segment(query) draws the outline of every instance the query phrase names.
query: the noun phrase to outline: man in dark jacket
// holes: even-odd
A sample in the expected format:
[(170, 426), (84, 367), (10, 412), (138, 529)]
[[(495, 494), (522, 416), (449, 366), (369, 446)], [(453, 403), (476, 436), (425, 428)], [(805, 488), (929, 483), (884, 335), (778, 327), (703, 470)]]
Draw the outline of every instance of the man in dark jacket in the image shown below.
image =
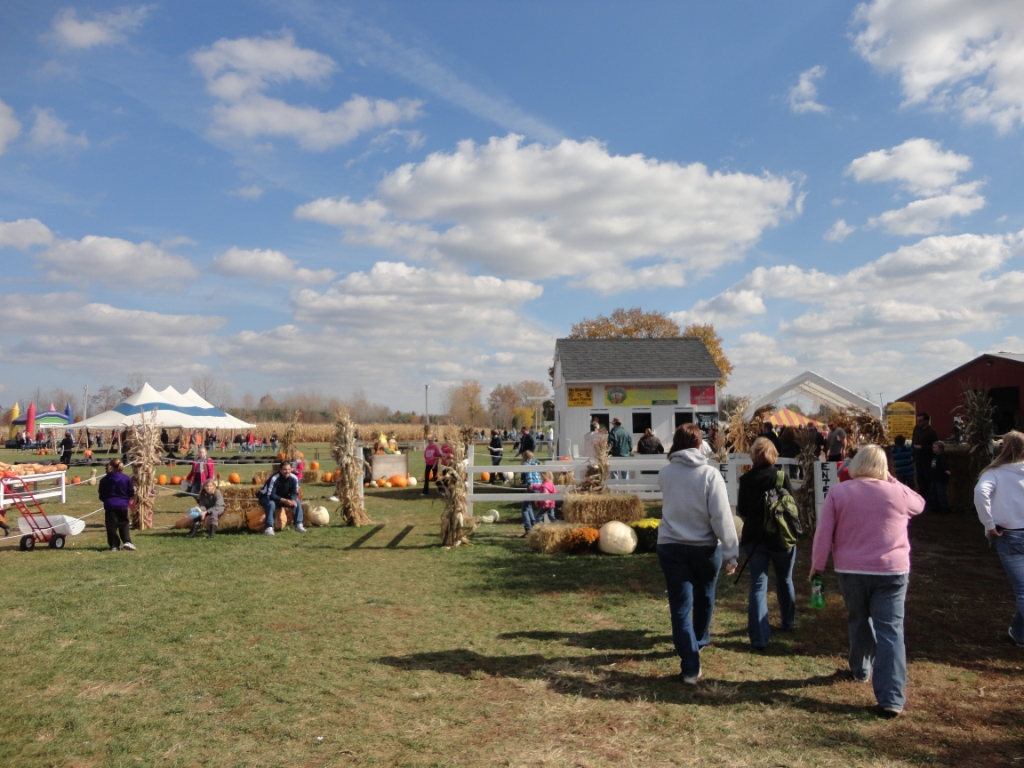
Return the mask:
[(534, 454), (536, 450), (536, 443), (534, 437), (532, 436), (528, 427), (523, 427), (521, 431), (520, 441), (519, 439), (517, 457), (529, 451)]
[[(609, 432), (608, 437), (608, 448), (610, 457), (630, 457), (633, 447), (631, 435), (623, 428), (620, 418), (612, 418), (612, 428)], [(628, 472), (623, 471), (610, 473), (610, 478), (628, 478)]]
[(274, 518), (275, 510), (279, 507), (290, 508), (294, 510), (294, 530), (299, 533), (307, 532), (302, 524), (303, 514), (301, 503), (298, 497), (298, 480), (292, 473), (291, 462), (283, 461), (278, 472), (272, 475), (265, 483), (258, 494), (258, 502), (265, 512), (266, 518), (264, 534), (270, 536), (274, 535)]
[[(496, 467), (500, 465), (503, 457), (503, 442), (497, 430), (491, 429), (491, 437), (488, 448), (492, 462), (492, 466)], [(495, 470), (490, 473), (490, 484), (497, 484), (498, 472)]]
[(933, 444), (938, 441), (938, 436), (935, 430), (930, 424), (930, 416), (927, 412), (917, 414), (915, 427), (912, 434), (912, 444), (918, 489), (918, 493), (927, 500), (931, 500), (931, 464), (933, 456)]

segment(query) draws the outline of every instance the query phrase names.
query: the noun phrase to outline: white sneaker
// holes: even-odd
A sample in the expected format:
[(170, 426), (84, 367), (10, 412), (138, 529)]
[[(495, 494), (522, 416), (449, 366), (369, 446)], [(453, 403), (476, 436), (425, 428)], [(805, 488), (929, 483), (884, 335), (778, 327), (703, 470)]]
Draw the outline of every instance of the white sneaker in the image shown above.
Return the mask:
[(136, 548), (134, 544), (130, 542), (128, 542), (123, 544), (123, 548), (127, 551), (136, 551)]
[(111, 552), (115, 552), (119, 551), (120, 548), (118, 547), (111, 547), (110, 550)]
[(683, 676), (682, 679), (683, 683), (689, 685), (695, 685), (698, 683), (702, 676), (701, 670), (699, 668), (697, 674), (692, 676)]
[(307, 529), (300, 523), (297, 523), (294, 528), (295, 532), (300, 533), (305, 533)]
[(267, 536), (274, 536), (275, 534), (275, 530), (271, 527), (269, 527), (264, 530), (264, 534)]
[(340, 498), (335, 495), (332, 495), (328, 500), (332, 502), (339, 502)]

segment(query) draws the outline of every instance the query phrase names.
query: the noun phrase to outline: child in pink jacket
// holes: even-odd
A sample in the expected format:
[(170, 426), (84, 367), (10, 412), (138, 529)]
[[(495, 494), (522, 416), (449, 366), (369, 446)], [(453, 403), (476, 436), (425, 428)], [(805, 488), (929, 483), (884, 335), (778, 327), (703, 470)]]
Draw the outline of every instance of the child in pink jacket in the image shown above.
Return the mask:
[[(552, 495), (556, 493), (556, 489), (553, 480), (553, 473), (544, 471), (541, 475), (542, 483), (530, 485), (530, 490), (542, 494), (548, 494)], [(546, 515), (551, 522), (555, 522), (555, 502), (552, 498), (551, 500), (541, 500), (534, 503), (534, 506), (538, 509), (537, 522), (542, 522)]]

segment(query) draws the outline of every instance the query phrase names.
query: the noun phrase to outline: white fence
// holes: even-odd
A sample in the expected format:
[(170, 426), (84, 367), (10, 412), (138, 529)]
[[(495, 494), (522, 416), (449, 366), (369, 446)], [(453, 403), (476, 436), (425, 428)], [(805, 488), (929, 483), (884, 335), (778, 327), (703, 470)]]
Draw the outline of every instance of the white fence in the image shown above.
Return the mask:
[[(573, 472), (578, 483), (584, 479), (589, 460), (575, 458), (570, 461), (553, 461), (538, 465), (479, 465), (475, 463), (475, 453), (470, 452), (467, 464), (468, 481), (470, 486), (467, 498), (469, 515), (473, 514), (474, 503), (539, 501), (539, 497), (524, 489), (513, 490), (503, 489), (497, 492), (481, 492), (477, 476), (483, 473), (508, 472), (519, 474), (548, 471), (555, 473)], [(607, 481), (607, 486), (616, 491), (636, 494), (643, 501), (660, 501), (662, 496), (658, 483), (657, 472), (668, 463), (665, 455), (637, 457), (609, 458), (610, 472), (621, 476)], [(738, 480), (742, 468), (751, 466), (750, 456), (743, 454), (731, 454), (727, 462), (710, 461), (711, 466), (717, 466), (726, 484), (730, 503), (734, 508), (738, 502)], [(814, 464), (815, 477), (819, 480), (815, 485), (815, 509), (819, 514), (829, 488), (838, 482), (838, 463), (818, 461)], [(564, 500), (567, 486), (556, 486), (556, 494), (544, 494), (544, 500)], [(783, 467), (799, 465), (798, 460), (781, 458), (775, 463)], [(802, 481), (790, 478), (794, 489), (801, 487)]]
[[(14, 504), (14, 499), (5, 492), (8, 486), (15, 494), (24, 488), (31, 492), (33, 497), (38, 500), (48, 498), (60, 498), (61, 503), (66, 503), (66, 475), (63, 471), (21, 477), (5, 478), (5, 483), (0, 483), (0, 508)], [(41, 489), (37, 490), (33, 484), (46, 481), (56, 481), (56, 485), (52, 488)]]

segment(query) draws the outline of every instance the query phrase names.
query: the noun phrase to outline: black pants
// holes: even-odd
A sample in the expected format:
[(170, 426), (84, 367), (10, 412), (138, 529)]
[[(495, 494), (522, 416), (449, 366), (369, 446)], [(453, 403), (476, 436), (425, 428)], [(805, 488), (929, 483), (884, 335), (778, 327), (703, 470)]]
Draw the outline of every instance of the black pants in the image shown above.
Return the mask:
[(931, 503), (932, 488), (931, 477), (931, 467), (930, 460), (922, 462), (916, 462), (915, 464), (918, 492), (927, 502)]
[(108, 547), (120, 547), (122, 543), (130, 543), (131, 539), (129, 529), (128, 509), (105, 509), (105, 521), (108, 543)]
[(438, 473), (439, 463), (432, 465), (426, 465), (426, 469), (424, 479), (424, 486), (422, 492), (423, 494), (427, 494), (429, 490), (429, 484), (432, 477), (436, 483), (439, 477)]

